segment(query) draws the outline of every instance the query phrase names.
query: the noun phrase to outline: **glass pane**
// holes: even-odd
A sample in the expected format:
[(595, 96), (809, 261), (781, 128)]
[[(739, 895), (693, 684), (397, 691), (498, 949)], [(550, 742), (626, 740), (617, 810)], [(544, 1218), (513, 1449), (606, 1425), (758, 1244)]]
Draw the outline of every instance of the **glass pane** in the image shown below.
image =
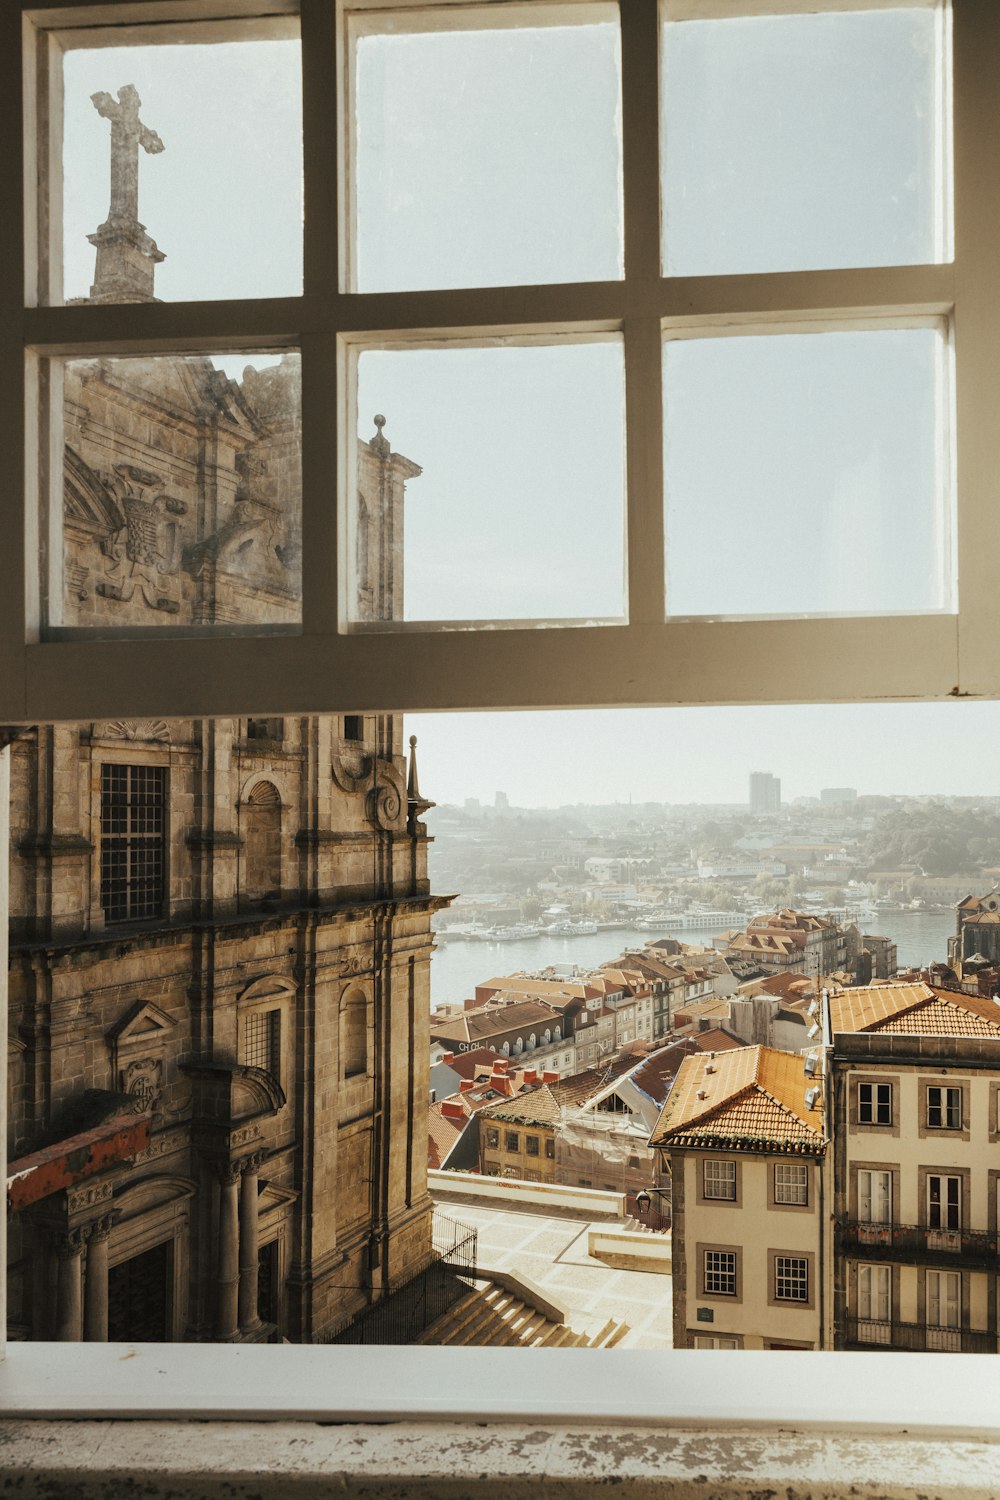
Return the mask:
[(297, 39), (183, 45), (170, 43), (66, 51), (63, 63), (64, 128), (62, 161), (63, 291), (64, 299), (124, 302), (298, 295), (302, 287), (302, 149), (300, 51)]
[(944, 610), (952, 607), (948, 466), (944, 458), (944, 338), (933, 328), (724, 336), (669, 341), (665, 353), (666, 558), (669, 614), (714, 616), (890, 613)]
[[(614, 21), (515, 27), (499, 22), (469, 30), (460, 17), (424, 30), (418, 12), (406, 17), (367, 17), (354, 49), (355, 110), (352, 172), (354, 235), (350, 281), (355, 290), (375, 291), (612, 279), (622, 275), (619, 28)], [(546, 7), (539, 14), (559, 17), (559, 10)]]
[(115, 631), (186, 626), (295, 625), (301, 621), (301, 477), (300, 362), (298, 354), (80, 358), (51, 363), (53, 400), (63, 417), (62, 503), (50, 508), (48, 549), (54, 561), (49, 591), (49, 624)]
[(695, 275), (920, 263), (943, 259), (945, 137), (939, 14), (932, 9), (913, 8), (668, 22), (664, 27), (663, 146), (662, 159), (666, 274)]
[(358, 372), (359, 480), (348, 547), (356, 567), (353, 618), (363, 620), (506, 620), (622, 617), (624, 609), (623, 357), (620, 339), (548, 346), (416, 348), (363, 352)]

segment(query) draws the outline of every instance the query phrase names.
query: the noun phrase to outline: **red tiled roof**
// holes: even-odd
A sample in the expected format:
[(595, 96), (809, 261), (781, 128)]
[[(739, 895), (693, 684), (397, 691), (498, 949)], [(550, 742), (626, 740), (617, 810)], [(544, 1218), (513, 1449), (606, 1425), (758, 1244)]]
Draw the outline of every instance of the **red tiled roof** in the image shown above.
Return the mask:
[(724, 1142), (737, 1150), (741, 1146), (781, 1151), (824, 1148), (821, 1111), (806, 1104), (806, 1092), (817, 1081), (805, 1073), (803, 1056), (755, 1045), (713, 1056), (690, 1057), (684, 1062), (651, 1137), (651, 1145), (709, 1145)]

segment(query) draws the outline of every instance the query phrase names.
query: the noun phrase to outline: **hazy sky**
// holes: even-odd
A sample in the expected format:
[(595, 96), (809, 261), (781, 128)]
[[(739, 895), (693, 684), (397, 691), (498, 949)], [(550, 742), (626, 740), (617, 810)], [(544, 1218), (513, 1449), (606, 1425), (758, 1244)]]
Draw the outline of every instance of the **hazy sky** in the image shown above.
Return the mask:
[(498, 788), (519, 806), (555, 806), (575, 802), (686, 801), (747, 802), (748, 773), (758, 769), (781, 777), (783, 799), (818, 794), (822, 787), (852, 786), (862, 793), (1000, 795), (994, 752), (1000, 740), (1000, 704), (956, 701), (931, 704), (841, 705), (406, 716), (406, 734), (417, 733), (421, 792), (439, 802), (459, 802), (470, 796), (491, 803)]

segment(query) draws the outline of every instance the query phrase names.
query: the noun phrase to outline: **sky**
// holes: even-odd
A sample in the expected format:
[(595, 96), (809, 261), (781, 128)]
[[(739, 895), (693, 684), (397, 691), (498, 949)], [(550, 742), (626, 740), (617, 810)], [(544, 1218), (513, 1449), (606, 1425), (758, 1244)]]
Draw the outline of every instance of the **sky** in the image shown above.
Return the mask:
[(405, 734), (416, 734), (421, 794), (440, 803), (461, 803), (470, 796), (492, 804), (497, 789), (505, 792), (513, 805), (529, 807), (626, 802), (747, 802), (750, 771), (768, 771), (782, 779), (782, 799), (817, 795), (823, 787), (853, 786), (860, 794), (957, 795), (1000, 795), (994, 752), (1000, 741), (1000, 704), (958, 700), (941, 703), (688, 708), (522, 713), (406, 715)]

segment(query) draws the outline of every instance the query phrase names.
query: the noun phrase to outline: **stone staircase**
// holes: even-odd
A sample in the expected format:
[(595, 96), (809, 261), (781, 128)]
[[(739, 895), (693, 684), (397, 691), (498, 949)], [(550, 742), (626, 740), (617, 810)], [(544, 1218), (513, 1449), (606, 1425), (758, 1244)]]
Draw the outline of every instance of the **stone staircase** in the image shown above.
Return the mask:
[(629, 1325), (610, 1319), (593, 1335), (575, 1330), (564, 1322), (556, 1322), (519, 1296), (488, 1280), (479, 1280), (470, 1292), (456, 1303), (413, 1342), (420, 1345), (433, 1345), (495, 1347), (509, 1346), (530, 1347), (573, 1347), (610, 1348), (620, 1343), (630, 1331)]

